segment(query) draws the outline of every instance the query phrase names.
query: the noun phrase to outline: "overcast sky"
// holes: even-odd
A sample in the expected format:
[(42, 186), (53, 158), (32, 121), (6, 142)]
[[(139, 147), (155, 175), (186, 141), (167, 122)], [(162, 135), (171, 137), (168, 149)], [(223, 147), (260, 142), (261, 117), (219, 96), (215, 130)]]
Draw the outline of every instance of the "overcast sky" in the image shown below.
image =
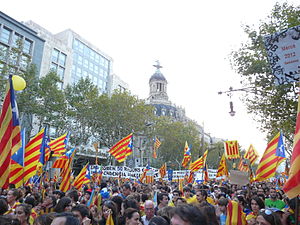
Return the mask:
[(241, 24), (258, 24), (259, 20), (264, 20), (270, 12), (276, 1), (268, 0), (218, 0), (212, 1), (190, 0), (105, 0), (70, 1), (56, 0), (46, 1), (28, 0), (24, 1), (10, 0), (2, 0), (0, 10), (19, 21), (32, 20), (54, 34), (70, 28), (114, 59), (113, 72), (130, 85), (131, 92), (141, 98), (149, 97), (149, 79), (155, 71), (153, 66), (158, 59), (163, 67), (161, 71), (168, 81), (168, 96), (173, 103), (186, 108), (186, 115), (200, 124), (204, 124), (205, 131), (216, 137), (231, 140), (238, 140), (243, 148), (248, 148), (251, 143), (262, 154), (268, 144), (264, 135), (257, 129), (259, 125), (252, 120), (252, 116), (247, 114), (245, 108), (240, 100), (240, 93), (235, 93), (232, 99), (237, 116), (229, 117), (229, 99), (225, 94), (219, 96), (216, 92), (228, 90), (230, 86), (240, 89), (239, 76), (231, 69), (228, 58), (231, 50), (236, 50), (245, 39)]

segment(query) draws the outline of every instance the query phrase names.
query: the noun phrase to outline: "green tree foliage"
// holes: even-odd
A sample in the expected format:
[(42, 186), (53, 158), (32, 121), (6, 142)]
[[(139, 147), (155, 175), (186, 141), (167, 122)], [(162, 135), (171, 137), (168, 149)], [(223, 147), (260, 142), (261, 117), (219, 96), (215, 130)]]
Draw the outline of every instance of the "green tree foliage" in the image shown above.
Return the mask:
[(174, 121), (171, 118), (162, 116), (163, 117), (157, 117), (155, 123), (153, 127), (153, 131), (152, 138), (155, 134), (160, 139), (162, 143), (160, 147), (157, 152), (158, 158), (153, 165), (159, 167), (165, 162), (174, 169), (178, 169), (181, 168), (181, 164), (183, 157), (185, 144), (186, 140), (188, 144), (192, 146), (191, 149), (192, 161), (196, 160), (199, 156), (201, 154), (200, 149), (201, 144), (200, 135), (199, 131), (195, 122), (191, 121), (186, 122)]
[(271, 69), (268, 63), (267, 56), (262, 37), (300, 24), (299, 20), (300, 6), (295, 7), (286, 3), (281, 4), (276, 3), (266, 21), (262, 21), (256, 26), (251, 26), (247, 25), (243, 26), (244, 31), (248, 37), (248, 41), (242, 44), (238, 50), (232, 52), (231, 57), (232, 64), (235, 69), (241, 76), (244, 87), (249, 87), (247, 93), (242, 97), (246, 105), (248, 110), (260, 124), (261, 130), (267, 133), (270, 139), (274, 135), (281, 129), (288, 141), (292, 142), (295, 126), (297, 107), (297, 95), (296, 84), (290, 84), (274, 86), (274, 77), (271, 72)]

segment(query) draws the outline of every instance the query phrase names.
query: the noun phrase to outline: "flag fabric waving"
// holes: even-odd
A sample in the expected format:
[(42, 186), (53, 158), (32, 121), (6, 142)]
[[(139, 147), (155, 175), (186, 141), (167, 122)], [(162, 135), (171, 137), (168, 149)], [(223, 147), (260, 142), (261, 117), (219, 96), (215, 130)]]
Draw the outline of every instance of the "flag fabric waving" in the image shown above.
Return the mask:
[(115, 159), (119, 162), (124, 162), (127, 156), (130, 151), (130, 146), (132, 139), (133, 134), (132, 133), (122, 139), (113, 146), (109, 151), (110, 154), (115, 157)]
[(190, 162), (191, 158), (191, 149), (188, 145), (187, 140), (185, 143), (184, 153), (184, 157), (182, 162), (182, 166), (185, 168), (187, 167), (189, 162)]
[(242, 171), (243, 172), (249, 172), (249, 166), (248, 165), (243, 158), (241, 158), (238, 166), (238, 170)]
[(192, 183), (194, 178), (194, 172), (190, 171), (190, 172), (187, 178), (186, 179), (187, 183)]
[(251, 144), (248, 149), (244, 155), (244, 158), (249, 160), (251, 165), (253, 165), (258, 158), (259, 156), (257, 152), (253, 146), (252, 144)]
[(37, 170), (37, 166), (39, 162), (41, 152), (41, 148), (44, 135), (44, 129), (42, 129), (39, 133), (34, 136), (27, 144), (25, 148), (24, 165), (24, 175), (23, 173), (24, 180), (25, 182), (35, 175), (36, 175)]
[(15, 184), (15, 187), (18, 188), (23, 185), (23, 173), (24, 161), (25, 143), (25, 129), (22, 129), (21, 134), (21, 139), (22, 145), (20, 149), (13, 155), (12, 154), (11, 161), (9, 179), (9, 183), (14, 184)]
[(71, 185), (71, 169), (72, 161), (74, 157), (75, 152), (74, 150), (72, 154), (69, 159), (69, 157), (66, 158), (68, 158), (67, 162), (66, 162), (64, 167), (61, 171), (61, 173), (60, 175), (62, 179), (59, 189), (64, 192), (66, 192), (70, 189)]
[(59, 137), (54, 140), (50, 141), (49, 146), (52, 152), (52, 157), (59, 157), (63, 155), (65, 153), (66, 149), (66, 142), (67, 134), (69, 133), (67, 133), (63, 134), (63, 135)]
[(190, 165), (189, 169), (193, 172), (195, 172), (204, 167), (204, 165), (205, 165), (208, 152), (208, 150), (206, 150), (203, 155), (204, 156), (202, 156), (198, 159), (192, 163)]
[(288, 173), (289, 177), (287, 181), (283, 187), (283, 189), (287, 196), (291, 199), (299, 195), (300, 191), (300, 96), (299, 94), (298, 103), (298, 109), (296, 123), (295, 133), (294, 135), (293, 148), (290, 166), (290, 170), (285, 173)]
[(243, 209), (241, 207), (238, 202), (230, 200), (229, 201), (227, 206), (227, 210), (226, 225), (245, 225), (247, 224), (245, 216), (245, 213), (243, 213)]
[(159, 148), (161, 144), (160, 140), (159, 140), (156, 136), (154, 140), (153, 151), (153, 158), (157, 159), (155, 158), (157, 158), (157, 153), (156, 152), (158, 148)]
[(234, 141), (225, 141), (224, 143), (224, 147), (227, 160), (228, 159), (235, 159), (240, 158), (239, 152), (239, 148), (238, 143), (235, 139)]
[(280, 137), (281, 136), (280, 132), (275, 135), (275, 136), (268, 144), (266, 149), (261, 159), (256, 172), (256, 181), (263, 181), (274, 176), (277, 168), (279, 164), (283, 157), (278, 155), (277, 148), (282, 148), (282, 143), (279, 143)]
[(84, 182), (84, 179), (86, 175), (88, 165), (90, 164), (88, 162), (82, 169), (75, 179), (74, 178), (73, 185), (77, 190), (80, 190)]
[(226, 162), (225, 152), (222, 156), (222, 157), (220, 161), (216, 177), (220, 177), (224, 175), (227, 176), (228, 176), (228, 170)]
[(15, 95), (13, 87), (12, 76), (9, 76), (9, 81), (6, 90), (6, 92), (2, 106), (0, 117), (0, 178), (1, 176), (0, 183), (0, 187), (7, 188), (9, 183), (9, 177), (11, 161), (11, 156), (16, 153), (21, 146), (20, 123), (19, 124), (18, 111), (17, 104), (15, 99)]
[(166, 173), (166, 163), (164, 163), (159, 170), (160, 177), (163, 178), (165, 177)]

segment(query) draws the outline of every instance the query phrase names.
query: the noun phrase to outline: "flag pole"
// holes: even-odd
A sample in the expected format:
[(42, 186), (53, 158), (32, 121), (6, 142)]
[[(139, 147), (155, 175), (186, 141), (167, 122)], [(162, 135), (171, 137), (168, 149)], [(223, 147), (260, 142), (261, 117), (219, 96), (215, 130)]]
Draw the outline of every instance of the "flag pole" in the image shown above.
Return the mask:
[(296, 198), (296, 202), (295, 217), (295, 224), (298, 225), (299, 219), (298, 221), (299, 207), (299, 196), (297, 196)]

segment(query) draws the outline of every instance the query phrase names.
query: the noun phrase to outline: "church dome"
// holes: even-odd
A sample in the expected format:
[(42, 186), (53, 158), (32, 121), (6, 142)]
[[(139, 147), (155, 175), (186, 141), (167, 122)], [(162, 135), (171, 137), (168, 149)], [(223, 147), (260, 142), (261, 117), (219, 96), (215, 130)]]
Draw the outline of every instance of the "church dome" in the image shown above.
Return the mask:
[(149, 81), (150, 82), (154, 80), (165, 81), (167, 81), (165, 77), (163, 75), (158, 69), (151, 77)]

